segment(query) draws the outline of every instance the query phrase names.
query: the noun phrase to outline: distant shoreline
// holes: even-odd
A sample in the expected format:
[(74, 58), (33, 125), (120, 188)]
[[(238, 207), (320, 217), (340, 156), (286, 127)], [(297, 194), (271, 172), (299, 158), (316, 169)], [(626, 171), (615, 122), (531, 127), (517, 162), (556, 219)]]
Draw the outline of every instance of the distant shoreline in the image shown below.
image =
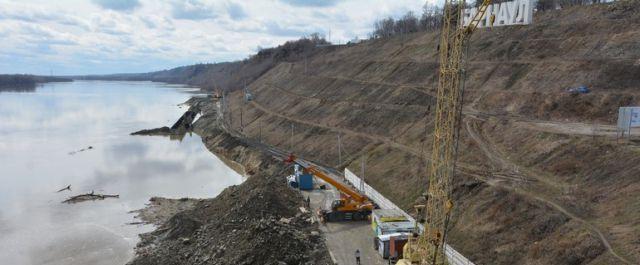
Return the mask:
[(9, 75), (5, 74), (6, 75), (0, 75), (0, 91), (34, 91), (37, 84), (53, 82), (73, 82), (73, 80), (68, 78), (57, 77), (49, 76), (41, 76), (22, 74), (13, 74)]

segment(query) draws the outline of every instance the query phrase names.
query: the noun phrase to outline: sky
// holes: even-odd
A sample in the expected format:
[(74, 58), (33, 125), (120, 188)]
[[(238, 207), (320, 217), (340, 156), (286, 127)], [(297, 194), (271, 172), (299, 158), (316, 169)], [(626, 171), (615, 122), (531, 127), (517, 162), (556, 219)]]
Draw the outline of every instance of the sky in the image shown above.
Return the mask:
[(316, 32), (323, 34), (333, 43), (344, 43), (357, 37), (366, 38), (371, 31), (375, 20), (389, 16), (398, 17), (411, 10), (419, 15), (426, 0), (208, 0), (22, 0), (12, 1), (0, 0), (0, 73), (25, 73), (45, 75), (74, 75), (147, 72), (198, 63), (212, 63), (243, 59), (254, 53), (261, 47), (271, 47)]

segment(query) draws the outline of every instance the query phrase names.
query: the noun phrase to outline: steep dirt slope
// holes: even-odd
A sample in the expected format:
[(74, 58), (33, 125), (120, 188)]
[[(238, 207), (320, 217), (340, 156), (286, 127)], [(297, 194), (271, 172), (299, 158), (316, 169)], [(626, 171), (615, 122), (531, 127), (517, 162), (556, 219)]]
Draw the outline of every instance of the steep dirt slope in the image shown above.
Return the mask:
[[(535, 14), (534, 26), (486, 29), (473, 36), (470, 46), (460, 160), (454, 191), (456, 210), (448, 241), (465, 255), (480, 264), (637, 264), (640, 260), (640, 201), (639, 194), (640, 150), (635, 143), (618, 143), (609, 136), (600, 136), (596, 127), (593, 135), (572, 133), (571, 126), (590, 127), (594, 122), (612, 124), (618, 106), (639, 104), (640, 58), (640, 17), (636, 6), (596, 5)], [(420, 34), (370, 41), (354, 46), (324, 52), (309, 58), (307, 71), (302, 62), (280, 63), (249, 85), (255, 99), (247, 103), (240, 92), (230, 95), (230, 117), (233, 127), (246, 135), (295, 152), (309, 159), (359, 172), (361, 160), (366, 159), (366, 180), (401, 206), (409, 209), (426, 189), (426, 162), (422, 159), (430, 150), (431, 117), (434, 101), (434, 87), (437, 76), (437, 34)], [(565, 92), (566, 87), (589, 86), (593, 92), (585, 95), (572, 95)], [(554, 133), (540, 129), (540, 121), (558, 121), (559, 129)], [(337, 150), (338, 134), (342, 139), (343, 153), (340, 162)]]
[[(536, 18), (536, 25), (525, 30), (520, 27), (481, 32), (472, 41), (469, 88), (481, 92), (479, 108), (486, 111), (515, 113), (531, 117), (556, 120), (599, 121), (614, 122), (618, 106), (638, 103), (637, 89), (640, 78), (640, 45), (638, 41), (640, 33), (637, 29), (640, 19), (638, 15), (637, 1), (630, 1), (635, 2), (625, 7), (595, 6), (540, 13)], [(594, 91), (587, 95), (572, 95), (563, 91), (570, 87), (574, 88), (585, 84)]]

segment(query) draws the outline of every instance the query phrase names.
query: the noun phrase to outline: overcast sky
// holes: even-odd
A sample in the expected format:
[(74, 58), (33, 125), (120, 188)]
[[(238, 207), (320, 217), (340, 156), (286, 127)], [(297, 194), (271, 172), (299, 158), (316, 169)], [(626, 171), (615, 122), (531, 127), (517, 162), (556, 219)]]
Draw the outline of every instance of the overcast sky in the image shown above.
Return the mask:
[(97, 74), (153, 71), (202, 62), (220, 62), (245, 58), (261, 47), (269, 47), (315, 32), (324, 33), (334, 43), (343, 43), (355, 37), (365, 38), (372, 29), (373, 21), (388, 16), (398, 17), (410, 10), (419, 13), (426, 0), (203, 0), (22, 0), (14, 1), (0, 0), (0, 73), (23, 73), (64, 75), (75, 74)]

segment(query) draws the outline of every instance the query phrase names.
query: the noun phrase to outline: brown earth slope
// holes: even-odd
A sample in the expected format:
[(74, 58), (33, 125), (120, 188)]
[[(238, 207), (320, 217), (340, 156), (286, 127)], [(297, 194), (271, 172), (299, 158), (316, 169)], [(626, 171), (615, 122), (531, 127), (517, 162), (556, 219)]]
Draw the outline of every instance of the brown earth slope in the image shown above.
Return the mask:
[[(640, 264), (640, 182), (637, 175), (640, 170), (640, 148), (633, 142), (617, 143), (610, 131), (619, 106), (640, 104), (640, 8), (633, 5), (598, 5), (535, 13), (534, 25), (480, 30), (470, 42), (460, 156), (455, 188), (456, 210), (448, 241), (462, 253), (479, 264)], [(436, 46), (439, 37), (431, 32), (388, 39), (380, 39), (321, 53), (309, 58), (307, 72), (302, 61), (279, 63), (249, 85), (255, 99), (247, 103), (239, 90), (230, 96), (230, 114), (233, 127), (246, 135), (285, 149), (293, 145), (293, 151), (306, 158), (337, 167), (348, 167), (358, 173), (361, 159), (367, 160), (366, 174), (368, 182), (401, 206), (409, 209), (426, 187), (424, 155), (430, 152), (431, 115), (438, 64)], [(577, 95), (567, 94), (564, 89), (582, 85), (590, 87), (593, 93)], [(343, 152), (341, 162), (337, 152), (337, 136), (342, 138)]]

